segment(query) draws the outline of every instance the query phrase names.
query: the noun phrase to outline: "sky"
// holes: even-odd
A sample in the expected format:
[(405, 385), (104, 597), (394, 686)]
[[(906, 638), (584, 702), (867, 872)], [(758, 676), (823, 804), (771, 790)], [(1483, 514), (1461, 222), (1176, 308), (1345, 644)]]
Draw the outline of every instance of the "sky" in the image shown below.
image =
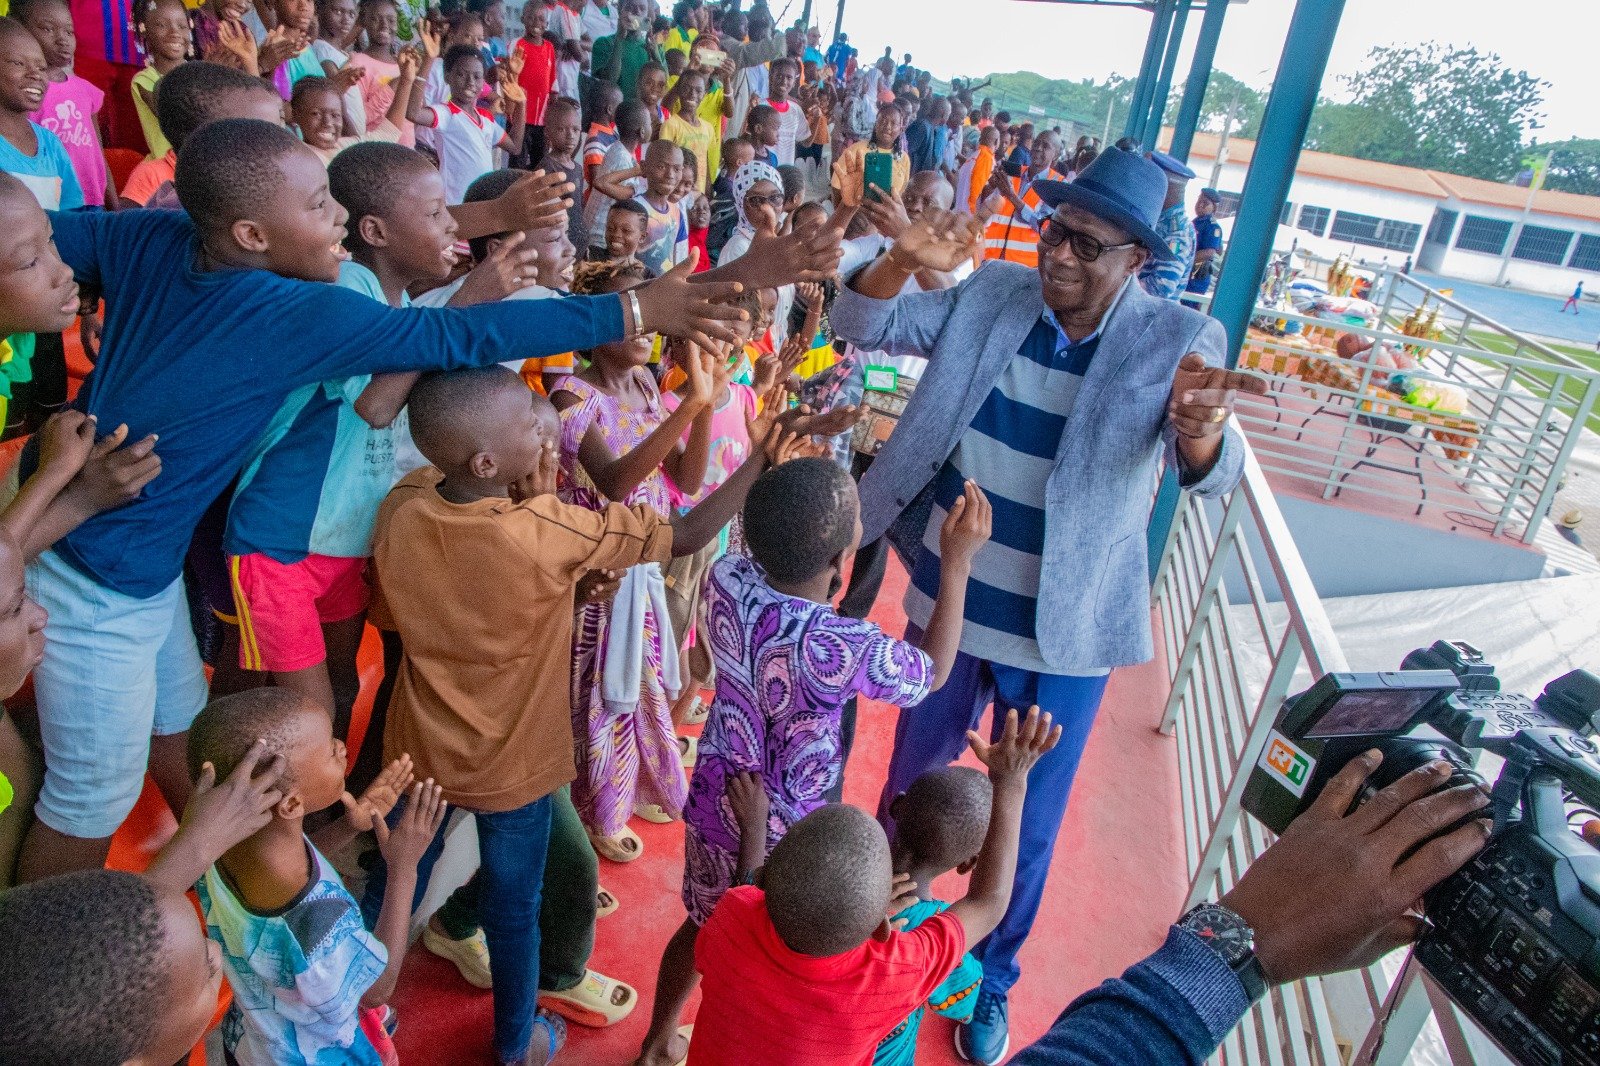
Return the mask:
[[(1151, 17), (1141, 10), (1010, 0), (846, 0), (844, 27), (855, 47), (872, 56), (892, 45), (897, 63), (903, 52), (912, 52), (915, 64), (941, 77), (1030, 70), (1052, 78), (1075, 79), (1137, 74)], [(1596, 16), (1593, 0), (1348, 0), (1323, 87), (1325, 94), (1339, 99), (1343, 89), (1336, 76), (1357, 71), (1372, 46), (1434, 41), (1498, 52), (1509, 65), (1548, 80), (1540, 141), (1600, 136), (1600, 113), (1593, 104)], [(1230, 9), (1218, 51), (1217, 67), (1260, 89), (1269, 85), (1281, 54), (1294, 4), (1291, 0), (1249, 0)], [(831, 41), (837, 0), (814, 0), (813, 15)], [(1198, 32), (1199, 11), (1190, 18), (1176, 81), (1181, 81)], [(776, 13), (791, 2), (784, 24), (799, 16), (804, 0), (768, 0)]]

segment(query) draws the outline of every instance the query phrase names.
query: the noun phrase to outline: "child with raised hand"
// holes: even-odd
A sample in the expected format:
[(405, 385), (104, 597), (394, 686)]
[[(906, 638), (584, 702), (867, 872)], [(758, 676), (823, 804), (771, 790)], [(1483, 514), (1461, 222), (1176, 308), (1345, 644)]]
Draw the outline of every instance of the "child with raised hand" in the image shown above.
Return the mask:
[(860, 539), (859, 504), (850, 476), (826, 458), (790, 462), (764, 475), (752, 489), (744, 510), (743, 534), (751, 556), (728, 555), (712, 566), (705, 587), (707, 625), (716, 672), (716, 695), (699, 750), (684, 816), (687, 827), (683, 897), (689, 916), (669, 942), (661, 964), (651, 1028), (640, 1051), (642, 1063), (680, 1062), (684, 1048), (675, 1037), (679, 1017), (695, 985), (696, 942), (719, 900), (733, 884), (741, 838), (726, 798), (730, 781), (743, 772), (760, 773), (771, 804), (767, 835), (772, 843), (823, 803), (842, 770), (840, 718), (844, 702), (856, 694), (898, 705), (915, 705), (943, 684), (955, 659), (972, 557), (989, 537), (992, 516), (985, 496), (971, 483), (941, 529), (942, 548), (953, 555), (935, 618), (918, 646), (886, 636), (874, 623), (837, 616), (828, 602), (841, 589), (843, 567)]
[(647, 218), (646, 239), (638, 257), (646, 268), (659, 274), (688, 258), (688, 241), (687, 224), (680, 205), (672, 200), (678, 191), (683, 171), (683, 154), (680, 148), (668, 141), (652, 141), (646, 150), (643, 163), (631, 174), (625, 171), (601, 176), (601, 190), (614, 196), (620, 180), (637, 175), (645, 180), (645, 189), (633, 198), (645, 209)]
[(480, 176), (495, 169), (493, 149), (500, 148), (515, 156), (522, 148), (524, 130), (526, 94), (516, 81), (517, 56), (513, 56), (499, 73), (498, 92), (508, 119), (503, 131), (491, 113), (478, 106), (485, 86), (485, 66), (480, 47), (459, 43), (450, 47), (443, 57), (443, 67), (451, 95), (448, 104), (424, 106), (420, 81), (412, 86), (406, 116), (419, 127), (436, 131), (439, 145), (439, 168), (444, 180), (448, 203), (460, 204), (469, 185)]
[(34, 122), (57, 135), (71, 160), (87, 206), (117, 207), (96, 121), (106, 99), (103, 91), (71, 70), (76, 41), (70, 8), (66, 0), (13, 0), (10, 12), (37, 40), (45, 57), (47, 85), (43, 101), (31, 117)]
[(364, 75), (363, 69), (350, 65), (350, 52), (362, 32), (358, 24), (356, 0), (316, 0), (316, 19), (317, 37), (312, 43), (313, 52), (321, 64), (323, 74), (334, 81), (343, 102), (346, 124), (343, 133), (358, 137), (367, 131), (368, 122), (364, 99), (358, 84)]
[(156, 115), (156, 91), (159, 81), (177, 67), (193, 57), (195, 40), (183, 0), (144, 0), (135, 7), (134, 19), (146, 56), (146, 64), (132, 79), (131, 91), (135, 108), (148, 149), (147, 159), (156, 160), (165, 156), (172, 146), (161, 130)]
[[(305, 816), (349, 798), (345, 788), (346, 751), (322, 708), (289, 689), (263, 687), (213, 700), (195, 719), (188, 740), (188, 761), (197, 778), (206, 764), (228, 775), (262, 743), (286, 762), (280, 792), (267, 824), (220, 856), (196, 886), (209, 937), (222, 947), (222, 966), (235, 996), (221, 1027), (227, 1055), (242, 1066), (276, 1066), (332, 1060), (361, 1063), (392, 1061), (393, 1052), (376, 1011), (392, 994), (409, 940), (409, 911), (403, 891), (380, 915), (372, 934), (365, 929), (355, 900), (304, 829)], [(418, 862), (444, 820), (447, 806), (432, 779), (413, 784), (409, 760), (401, 758), (361, 801), (348, 801), (376, 834), (390, 877), (397, 886), (416, 883)], [(385, 820), (402, 795), (408, 800), (391, 827)]]
[[(0, 1044), (9, 1060), (37, 1066), (82, 1066), (89, 1063), (164, 1064), (184, 1060), (203, 1038), (215, 1012), (223, 974), (217, 947), (207, 940), (185, 893), (217, 858), (264, 825), (282, 796), (283, 756), (269, 756), (259, 739), (220, 785), (214, 767), (204, 767), (176, 834), (143, 875), (98, 868), (54, 877), (0, 893), (0, 1021)], [(22, 596), (21, 569), (0, 562), (0, 595)]]
[[(180, 569), (196, 523), (244, 464), (248, 450), (293, 389), (358, 374), (451, 367), (546, 355), (616, 340), (634, 328), (726, 337), (721, 323), (739, 314), (717, 305), (735, 286), (687, 280), (687, 268), (630, 296), (488, 305), (457, 310), (395, 309), (335, 287), (347, 213), (328, 193), (328, 173), (313, 153), (289, 132), (264, 122), (227, 118), (198, 129), (183, 145), (176, 186), (187, 212), (62, 212), (52, 218), (57, 249), (81, 281), (100, 281), (107, 296), (105, 340), (78, 402), (108, 426), (127, 421), (135, 436), (160, 433), (167, 472), (130, 505), (91, 519), (34, 563), (30, 586), (51, 615), (46, 655), (34, 677), (42, 720), (116, 739), (91, 766), (46, 735), (46, 783), (23, 853), (22, 875), (36, 877), (102, 863), (112, 833), (136, 800), (154, 750), (158, 779), (178, 806), (188, 791), (181, 758), (184, 730), (203, 702), (207, 685), (189, 625), (173, 624), (185, 602)], [(515, 220), (492, 221), (500, 205), (471, 205), (484, 233), (562, 216), (566, 204), (543, 178), (532, 174), (507, 195)], [(271, 365), (273, 374), (218, 375), (218, 359), (238, 365)]]
[(284, 100), (289, 100), (295, 83), (305, 77), (324, 74), (321, 62), (312, 46), (315, 10), (314, 0), (272, 0), (276, 21), (272, 36), (262, 45), (259, 62), (261, 76), (270, 79)]
[(1028, 770), (1059, 741), (1060, 729), (1034, 707), (1021, 722), (1015, 708), (1008, 711), (992, 745), (969, 732), (973, 752), (988, 768), (993, 791), (992, 815), (965, 897), (910, 931), (896, 930), (893, 918), (914, 902), (918, 886), (895, 871), (891, 849), (881, 826), (860, 809), (844, 805), (823, 806), (796, 823), (770, 853), (755, 886), (733, 888), (724, 895), (702, 931), (694, 953), (705, 991), (688, 1051), (696, 1066), (721, 1066), (757, 1062), (778, 1066), (839, 1066), (870, 1061), (877, 1045), (956, 971), (968, 946), (996, 927), (1010, 899)]
[[(478, 911), (494, 966), (495, 1050), (500, 1062), (548, 1063), (565, 1035), (560, 1019), (534, 1013), (540, 974), (539, 910), (554, 792), (574, 778), (574, 747), (569, 707), (573, 681), (572, 639), (578, 585), (587, 573), (658, 562), (699, 549), (729, 520), (767, 459), (766, 451), (696, 509), (670, 520), (650, 506), (613, 504), (594, 510), (561, 502), (553, 495), (562, 427), (553, 407), (506, 368), (488, 368), (426, 376), (411, 392), (412, 435), (434, 466), (411, 473), (390, 493), (380, 514), (375, 549), (378, 589), (403, 638), (405, 660), (394, 694), (384, 741), (388, 751), (411, 751), (419, 771), (438, 779), (450, 801), (475, 813), (478, 824), (481, 886)], [(369, 918), (379, 912), (390, 889), (382, 863), (373, 871), (363, 906)], [(416, 901), (443, 844), (440, 837), (424, 856)]]
[(589, 195), (584, 206), (590, 242), (590, 259), (617, 258), (605, 254), (609, 242), (607, 223), (611, 208), (617, 203), (632, 201), (636, 194), (645, 190), (644, 180), (638, 176), (638, 166), (642, 159), (650, 125), (648, 109), (636, 102), (621, 104), (617, 118), (617, 139), (605, 149), (598, 167), (590, 174)]
[[(400, 75), (399, 58), (402, 50), (397, 39), (399, 15), (396, 0), (361, 0), (358, 12), (358, 28), (365, 41), (364, 49), (350, 53), (349, 63), (362, 71), (356, 86), (362, 98), (368, 133), (390, 111), (396, 97), (401, 100), (402, 115), (398, 125), (402, 131), (398, 142), (408, 147), (415, 145), (414, 125), (403, 114), (409, 102), (409, 90), (404, 94), (397, 93)], [(422, 78), (421, 58), (419, 57), (418, 79)]]
[[(670, 629), (662, 570), (652, 563), (628, 572), (619, 598), (628, 611), (614, 619), (612, 603), (588, 605), (581, 614), (573, 650), (577, 670), (572, 710), (575, 731), (583, 737), (574, 800), (602, 856), (621, 863), (641, 855), (643, 842), (626, 825), (637, 807), (669, 820), (680, 812), (686, 789), (679, 744), (672, 727), (670, 703), (680, 692), (676, 637)], [(690, 376), (686, 394), (669, 411), (648, 368), (654, 338), (643, 336), (590, 349), (588, 368), (564, 381), (550, 399), (561, 414), (561, 460), (567, 479), (562, 498), (599, 511), (610, 501), (646, 506), (663, 517), (674, 513), (671, 483), (697, 489), (705, 477), (711, 439), (711, 400), (717, 386), (713, 358), (694, 349), (684, 356)], [(582, 291), (627, 291), (644, 281), (636, 266), (625, 261), (579, 275)]]
[[(414, 54), (408, 51), (400, 56), (400, 75), (389, 111), (372, 130), (366, 130), (364, 119), (358, 128), (366, 132), (349, 134), (347, 102), (341, 95), (339, 82), (350, 80), (315, 76), (302, 79), (296, 83), (291, 96), (290, 109), (294, 123), (306, 144), (327, 164), (341, 151), (354, 144), (370, 140), (398, 143), (401, 132), (399, 124), (405, 121), (405, 103), (418, 73), (418, 62)], [(359, 72), (359, 68), (345, 67), (346, 71)]]
[(39, 42), (18, 20), (0, 16), (0, 63), (12, 74), (0, 82), (0, 171), (11, 174), (28, 186), (44, 210), (69, 210), (84, 207), (84, 196), (70, 157), (58, 136), (28, 118), (40, 109), (48, 87), (47, 64)]
[[(890, 804), (895, 827), (890, 849), (894, 875), (911, 879), (915, 901), (890, 917), (896, 928), (909, 933), (950, 906), (932, 895), (933, 880), (952, 870), (961, 875), (970, 874), (978, 861), (991, 818), (994, 791), (989, 779), (973, 768), (954, 765), (927, 771)], [(873, 1059), (874, 1066), (913, 1066), (920, 1023), (927, 1010), (961, 1023), (971, 1017), (983, 976), (982, 965), (968, 952), (946, 979), (879, 1044)]]

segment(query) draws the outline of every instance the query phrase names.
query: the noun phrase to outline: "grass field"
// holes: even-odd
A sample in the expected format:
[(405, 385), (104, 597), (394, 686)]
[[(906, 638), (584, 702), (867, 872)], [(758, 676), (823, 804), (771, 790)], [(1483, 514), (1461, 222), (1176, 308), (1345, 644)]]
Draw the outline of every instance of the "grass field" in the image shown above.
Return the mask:
[[(1516, 345), (1502, 334), (1481, 330), (1468, 330), (1467, 339), (1489, 351), (1509, 355), (1515, 351)], [(1600, 371), (1600, 353), (1593, 348), (1567, 344), (1546, 342), (1548, 347), (1596, 371)], [(1586, 383), (1568, 379), (1563, 391), (1570, 401), (1569, 414), (1575, 414), (1576, 408), (1582, 399)], [(1592, 432), (1600, 433), (1600, 403), (1587, 419), (1586, 426)], [(1548, 384), (1552, 384), (1557, 376), (1551, 372), (1528, 370), (1528, 374)]]

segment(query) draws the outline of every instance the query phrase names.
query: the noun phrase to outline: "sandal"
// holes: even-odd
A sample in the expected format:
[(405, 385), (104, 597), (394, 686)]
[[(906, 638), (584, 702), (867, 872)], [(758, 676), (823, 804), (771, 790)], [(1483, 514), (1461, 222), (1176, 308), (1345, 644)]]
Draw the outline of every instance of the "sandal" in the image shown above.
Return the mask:
[[(631, 1014), (638, 1002), (637, 992), (629, 984), (604, 976), (589, 968), (578, 984), (569, 989), (557, 991), (540, 990), (539, 1003), (545, 1009), (559, 1014), (577, 1024), (593, 1028), (604, 1028), (615, 1024)], [(622, 1003), (616, 1002), (617, 993), (622, 993)]]
[(693, 736), (678, 736), (677, 741), (680, 752), (680, 759), (682, 766), (686, 769), (691, 769), (696, 765), (698, 756), (698, 738)]
[(602, 836), (589, 831), (589, 838), (597, 854), (613, 862), (626, 863), (637, 860), (642, 854), (643, 842), (630, 828), (625, 827), (622, 831), (612, 836)]
[(616, 912), (620, 906), (619, 899), (602, 885), (597, 889), (597, 900), (596, 919), (602, 918)]
[(669, 824), (677, 819), (667, 813), (661, 805), (652, 803), (642, 803), (634, 805), (634, 815), (652, 824)]
[[(546, 1032), (548, 1052), (542, 1061), (542, 1066), (547, 1066), (555, 1060), (557, 1054), (566, 1041), (567, 1029), (565, 1022), (561, 1017), (543, 1010), (537, 1011), (532, 1020), (534, 1026), (543, 1028)], [(522, 1061), (521, 1066), (533, 1066), (532, 1048), (531, 1044)]]

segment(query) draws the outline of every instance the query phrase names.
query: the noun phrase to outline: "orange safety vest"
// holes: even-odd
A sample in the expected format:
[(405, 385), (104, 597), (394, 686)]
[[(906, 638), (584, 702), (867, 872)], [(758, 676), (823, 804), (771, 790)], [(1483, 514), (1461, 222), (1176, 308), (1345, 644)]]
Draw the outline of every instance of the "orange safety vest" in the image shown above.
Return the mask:
[[(1032, 267), (1038, 267), (1038, 232), (1034, 227), (1016, 218), (1013, 205), (1007, 200), (1002, 200), (999, 210), (991, 216), (985, 230), (984, 259), (1009, 261)], [(1023, 202), (1030, 208), (1038, 208), (1042, 201), (1031, 184), (1022, 196)], [(1034, 180), (1066, 181), (1065, 176), (1051, 169)], [(1011, 178), (1013, 189), (1020, 189), (1021, 178)]]

